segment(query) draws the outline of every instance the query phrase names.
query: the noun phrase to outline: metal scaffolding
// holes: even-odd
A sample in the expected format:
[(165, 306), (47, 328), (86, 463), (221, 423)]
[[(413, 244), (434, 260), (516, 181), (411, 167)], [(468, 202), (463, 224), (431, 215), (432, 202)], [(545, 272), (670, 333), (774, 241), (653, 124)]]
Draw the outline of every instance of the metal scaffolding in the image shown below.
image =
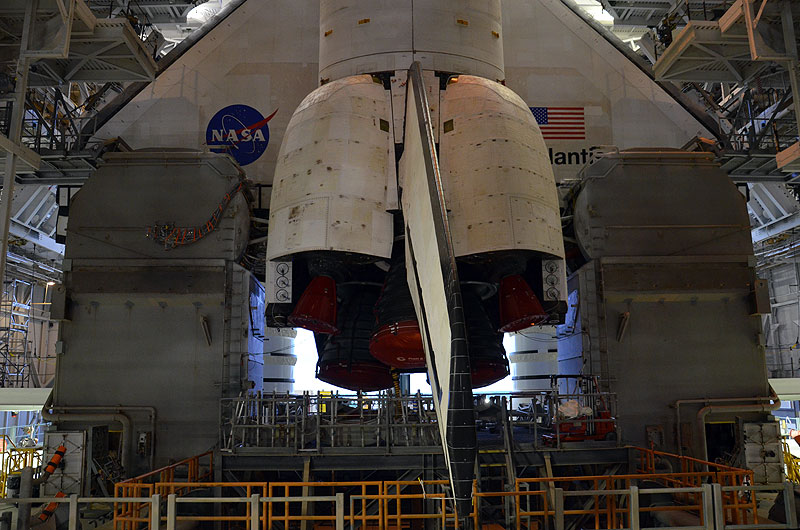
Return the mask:
[(21, 388), (34, 386), (32, 374), (33, 346), (28, 336), (33, 317), (33, 284), (27, 281), (16, 279), (4, 282), (0, 310), (0, 388)]

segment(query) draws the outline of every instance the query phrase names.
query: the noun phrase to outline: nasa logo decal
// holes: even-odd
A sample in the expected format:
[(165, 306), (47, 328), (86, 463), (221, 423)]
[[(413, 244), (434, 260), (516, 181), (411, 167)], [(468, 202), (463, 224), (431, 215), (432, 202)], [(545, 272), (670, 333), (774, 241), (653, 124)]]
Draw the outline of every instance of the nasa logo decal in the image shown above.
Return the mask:
[(206, 133), (206, 143), (212, 152), (230, 154), (242, 167), (255, 162), (265, 151), (269, 142), (269, 133), (268, 122), (277, 114), (277, 109), (266, 118), (255, 108), (241, 104), (226, 106), (216, 113), (209, 122)]

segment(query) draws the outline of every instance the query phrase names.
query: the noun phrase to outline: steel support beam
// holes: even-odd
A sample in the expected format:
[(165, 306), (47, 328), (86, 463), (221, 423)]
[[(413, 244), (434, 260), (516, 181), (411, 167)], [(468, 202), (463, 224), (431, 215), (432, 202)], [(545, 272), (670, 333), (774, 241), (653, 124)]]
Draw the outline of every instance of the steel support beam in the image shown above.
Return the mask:
[(752, 230), (752, 239), (755, 244), (766, 239), (787, 231), (800, 227), (800, 212), (797, 212), (786, 217), (761, 227)]
[(798, 131), (800, 131), (800, 70), (798, 67), (798, 50), (791, 4), (790, 0), (783, 0), (781, 8), (781, 14), (784, 42), (787, 54), (790, 58), (787, 65), (791, 85), (792, 99)]
[[(798, 53), (796, 35), (794, 29), (793, 18), (790, 0), (783, 0), (781, 7), (781, 18), (784, 42), (788, 59), (786, 66), (789, 76), (797, 130), (800, 131), (800, 60), (798, 60)], [(798, 142), (778, 153), (777, 158), (779, 169), (789, 170), (796, 167), (798, 157), (794, 156), (797, 151), (797, 147), (800, 143)]]
[(41, 162), (41, 157), (35, 152), (27, 147), (12, 141), (0, 132), (0, 150), (6, 151), (8, 153), (12, 153), (20, 160), (31, 167), (35, 170), (39, 169)]
[[(25, 112), (25, 97), (27, 89), (29, 69), (28, 49), (31, 41), (32, 28), (35, 23), (35, 15), (40, 0), (29, 0), (26, 9), (18, 63), (16, 73), (16, 84), (8, 139), (15, 144), (19, 144), (21, 136), (22, 125)], [(8, 242), (9, 231), (11, 220), (13, 196), (18, 155), (12, 151), (7, 152), (2, 191), (0, 195), (0, 283), (5, 276), (7, 260)]]

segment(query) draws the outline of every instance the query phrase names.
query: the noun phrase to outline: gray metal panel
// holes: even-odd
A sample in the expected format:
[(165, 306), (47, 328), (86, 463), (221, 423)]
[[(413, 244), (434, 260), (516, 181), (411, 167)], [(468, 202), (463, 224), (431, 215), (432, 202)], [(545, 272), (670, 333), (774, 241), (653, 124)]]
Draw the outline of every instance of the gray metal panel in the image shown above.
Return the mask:
[(45, 434), (44, 446), (43, 467), (52, 458), (57, 448), (63, 444), (66, 448), (63, 459), (63, 465), (58, 466), (52, 475), (42, 486), (41, 497), (53, 497), (60, 492), (67, 495), (74, 494), (82, 495), (87, 491), (82, 486), (85, 471), (86, 441), (86, 432), (49, 432)]
[[(171, 295), (167, 293), (83, 293), (72, 291), (71, 321), (64, 323), (61, 336), (66, 350), (59, 359), (57, 382), (55, 388), (55, 404), (61, 406), (93, 406), (102, 405), (155, 406), (158, 412), (157, 441), (159, 448), (170, 447), (158, 453), (158, 461), (166, 463), (167, 459), (181, 459), (212, 447), (216, 440), (222, 343), (224, 330), (224, 274), (220, 270), (216, 284), (219, 288), (217, 293), (186, 295)], [(208, 346), (203, 329), (202, 318), (208, 319), (213, 344)], [(141, 429), (145, 430), (147, 418), (142, 417)]]
[(604, 157), (587, 169), (584, 185), (575, 204), (575, 231), (582, 249), (588, 257), (611, 256), (726, 255), (741, 255), (752, 254), (750, 223), (744, 198), (708, 154), (690, 153), (669, 149), (647, 151), (633, 150)]
[[(618, 422), (625, 443), (647, 446), (646, 425), (662, 425), (666, 434), (666, 450), (677, 451), (675, 402), (680, 399), (750, 397), (768, 396), (764, 357), (758, 342), (759, 318), (751, 316), (751, 303), (748, 286), (730, 281), (723, 290), (718, 284), (726, 282), (726, 276), (737, 278), (743, 265), (732, 263), (717, 270), (715, 285), (695, 286), (691, 292), (663, 288), (680, 278), (680, 268), (656, 264), (649, 264), (656, 286), (649, 289), (633, 290), (620, 269), (630, 269), (617, 264), (605, 264), (602, 259), (591, 262), (579, 270), (570, 283), (571, 290), (576, 283), (581, 287), (579, 323), (572, 333), (563, 332), (559, 347), (559, 370), (563, 373), (580, 373), (582, 353), (583, 373), (599, 376), (603, 389), (618, 394)], [(694, 455), (703, 457), (700, 433), (695, 432), (695, 415), (701, 405), (683, 405), (684, 434), (693, 438), (690, 447)], [(620, 316), (627, 311), (630, 315), (625, 332), (618, 339)], [(601, 291), (593, 290), (595, 268), (599, 266)], [(581, 341), (585, 332), (589, 341)]]
[[(153, 222), (173, 222), (178, 226), (195, 226), (207, 220), (221, 200), (242, 177), (236, 165), (225, 156), (194, 153), (159, 151), (115, 154), (79, 193), (71, 205), (70, 230), (67, 241), (66, 306), (60, 333), (62, 349), (58, 361), (53, 408), (68, 415), (71, 407), (107, 407), (108, 412), (121, 412), (130, 417), (133, 432), (127, 438), (134, 446), (137, 433), (153, 430), (147, 410), (131, 410), (126, 407), (155, 407), (157, 420), (153, 437), (156, 467), (209, 450), (218, 442), (219, 398), (234, 396), (251, 387), (251, 379), (260, 384), (264, 334), (263, 287), (243, 268), (234, 263), (247, 239), (249, 209), (246, 197), (237, 193), (215, 231), (196, 243), (167, 250), (145, 237), (144, 227)], [(128, 475), (140, 474), (150, 468), (149, 455), (138, 455), (134, 447), (127, 448), (135, 456)], [(92, 421), (62, 421), (58, 428), (84, 428)]]
[(168, 250), (147, 236), (147, 228), (159, 223), (172, 223), (181, 228), (203, 227), (241, 178), (242, 172), (230, 158), (218, 155), (175, 150), (170, 151), (141, 151), (108, 155), (105, 163), (74, 197), (70, 209), (65, 257), (73, 259), (129, 258), (218, 258), (237, 259), (248, 237), (249, 215), (246, 199), (239, 192), (233, 197), (216, 230), (196, 243)]
[[(249, 312), (251, 296), (263, 298), (263, 291), (254, 288), (249, 273), (233, 264), (206, 275), (205, 292), (183, 294), (169, 292), (167, 283), (162, 291), (116, 293), (82, 292), (71, 288), (70, 320), (63, 323), (61, 335), (65, 350), (59, 359), (54, 404), (56, 408), (75, 406), (109, 406), (109, 410), (131, 406), (153, 406), (157, 409), (156, 450), (156, 466), (206, 451), (216, 445), (219, 419), (219, 398), (237, 395), (253, 376), (247, 369), (261, 359), (261, 343), (253, 336)], [(134, 431), (148, 431), (150, 426), (147, 414), (131, 413)], [(140, 457), (134, 464), (138, 470), (146, 469), (148, 458)], [(183, 281), (190, 281), (192, 271), (188, 271)], [(180, 284), (180, 279), (170, 274), (170, 280)], [(156, 277), (161, 273), (156, 270), (149, 274)], [(102, 278), (103, 271), (94, 274)]]
[[(757, 345), (758, 320), (749, 316), (747, 294), (729, 292), (729, 297), (715, 300), (613, 301), (604, 303), (609, 346), (609, 370), (612, 375), (610, 391), (617, 393), (620, 406), (619, 424), (627, 442), (646, 446), (645, 425), (663, 424), (665, 433), (675, 432), (676, 411), (672, 405), (679, 399), (749, 397), (768, 396), (764, 358)], [(631, 312), (627, 332), (620, 342), (615, 339), (619, 317), (622, 312)], [(695, 425), (695, 411), (687, 407), (682, 421)], [(693, 443), (699, 452), (700, 433), (695, 433)]]

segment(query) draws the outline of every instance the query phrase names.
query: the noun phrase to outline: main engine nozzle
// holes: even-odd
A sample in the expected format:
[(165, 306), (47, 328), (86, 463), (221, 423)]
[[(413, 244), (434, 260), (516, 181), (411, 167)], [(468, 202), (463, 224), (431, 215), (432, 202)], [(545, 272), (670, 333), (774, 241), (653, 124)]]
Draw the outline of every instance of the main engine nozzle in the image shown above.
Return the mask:
[(328, 276), (316, 276), (306, 288), (288, 319), (288, 323), (292, 326), (307, 329), (316, 333), (329, 334), (334, 334), (339, 331), (337, 324), (337, 303), (336, 284), (334, 279)]

